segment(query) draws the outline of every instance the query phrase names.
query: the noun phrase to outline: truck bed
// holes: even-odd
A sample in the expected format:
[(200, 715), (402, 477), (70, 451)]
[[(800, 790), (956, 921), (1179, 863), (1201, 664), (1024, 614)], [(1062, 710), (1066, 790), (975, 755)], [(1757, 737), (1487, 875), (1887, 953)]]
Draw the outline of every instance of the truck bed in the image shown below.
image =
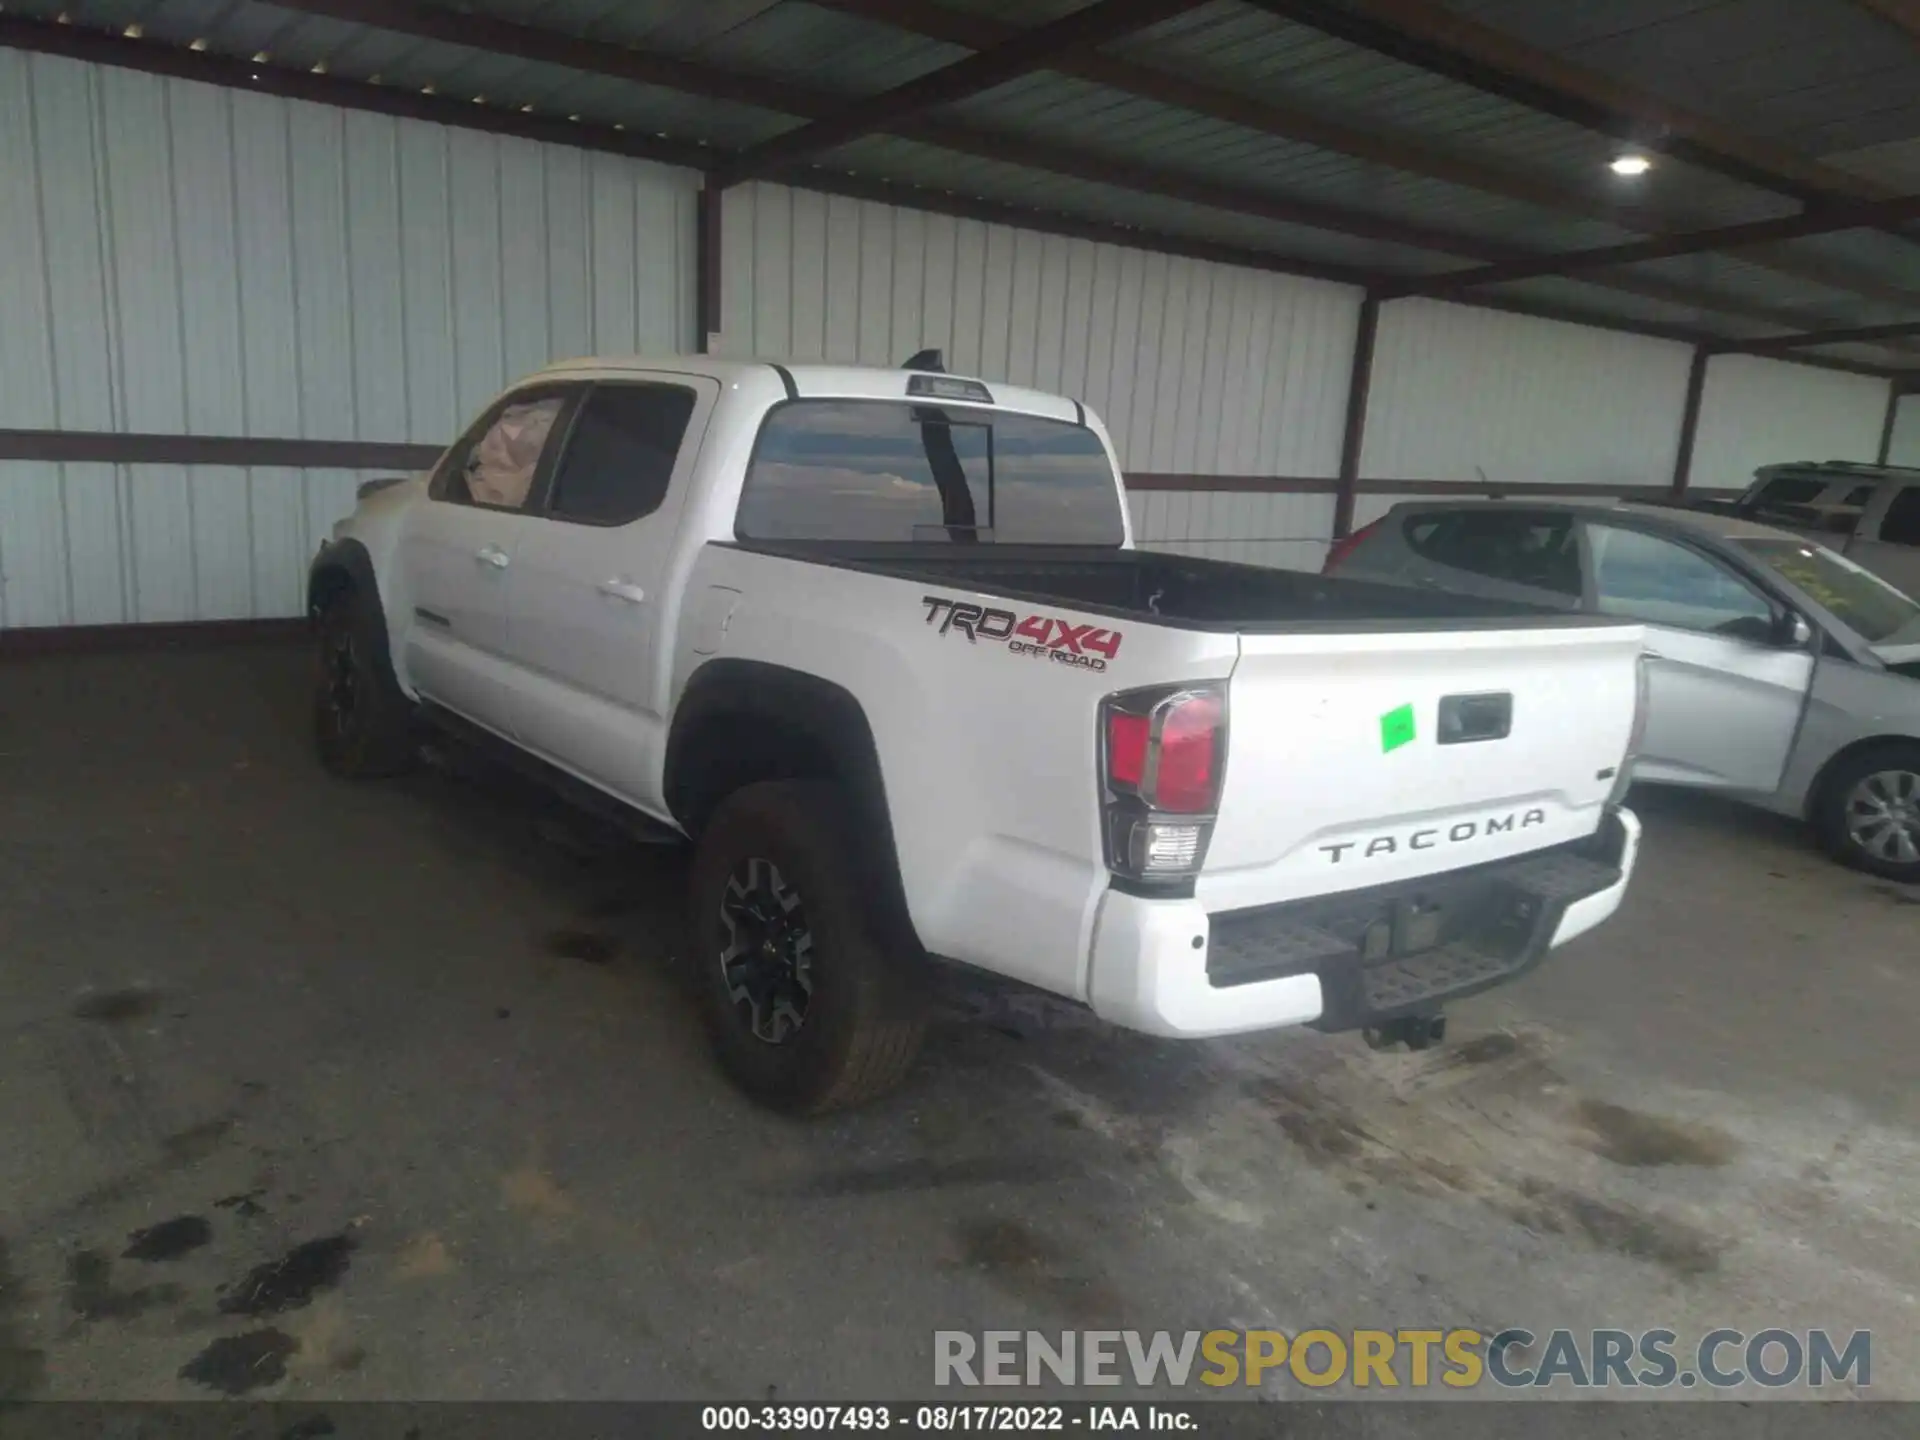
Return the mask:
[(1617, 623), (1508, 601), (1150, 551), (1081, 546), (1059, 547), (925, 543), (888, 545), (828, 543), (774, 545), (742, 543), (741, 549), (1037, 602), (1050, 601), (1089, 612), (1201, 630), (1264, 633), (1297, 630), (1528, 628), (1535, 625), (1565, 628)]

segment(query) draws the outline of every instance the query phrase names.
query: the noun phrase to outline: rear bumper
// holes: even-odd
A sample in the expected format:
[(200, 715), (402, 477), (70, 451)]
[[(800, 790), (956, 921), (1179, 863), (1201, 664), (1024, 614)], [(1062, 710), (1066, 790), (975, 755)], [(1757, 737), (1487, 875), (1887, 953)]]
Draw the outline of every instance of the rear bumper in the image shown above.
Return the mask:
[(1630, 811), (1618, 810), (1587, 840), (1447, 875), (1263, 909), (1211, 916), (1194, 900), (1151, 900), (1111, 890), (1103, 899), (1095, 931), (1088, 999), (1097, 1014), (1113, 1023), (1161, 1036), (1204, 1037), (1304, 1024), (1327, 1030), (1351, 1029), (1440, 1008), (1441, 1003), (1515, 979), (1541, 961), (1549, 950), (1599, 925), (1617, 910), (1636, 862), (1642, 827)]

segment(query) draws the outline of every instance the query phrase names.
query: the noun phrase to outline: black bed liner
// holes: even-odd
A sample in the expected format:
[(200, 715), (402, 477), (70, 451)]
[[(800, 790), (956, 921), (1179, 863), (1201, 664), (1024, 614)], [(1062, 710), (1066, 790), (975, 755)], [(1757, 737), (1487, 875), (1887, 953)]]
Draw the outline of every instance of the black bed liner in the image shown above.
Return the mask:
[(1068, 606), (1081, 611), (1198, 630), (1239, 632), (1563, 628), (1618, 625), (1618, 621), (1474, 596), (1150, 551), (1088, 546), (959, 545), (942, 542), (901, 544), (734, 542), (742, 550), (1020, 600)]

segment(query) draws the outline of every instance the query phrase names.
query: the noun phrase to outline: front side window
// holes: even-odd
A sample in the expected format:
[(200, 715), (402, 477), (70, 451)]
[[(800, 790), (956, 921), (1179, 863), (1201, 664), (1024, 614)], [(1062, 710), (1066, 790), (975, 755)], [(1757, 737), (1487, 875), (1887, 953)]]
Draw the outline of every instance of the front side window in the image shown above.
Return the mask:
[(1589, 524), (1588, 534), (1593, 558), (1597, 607), (1601, 613), (1646, 623), (1766, 643), (1774, 632), (1774, 610), (1766, 598), (1722, 563), (1675, 541), (1636, 530), (1601, 524)]
[(430, 486), (434, 498), (482, 507), (513, 510), (523, 510), (532, 496), (540, 462), (568, 400), (561, 394), (512, 399), (499, 408), (488, 421), (470, 431), (452, 448)]
[(759, 435), (737, 516), (736, 531), (742, 539), (889, 542), (928, 541), (1119, 546), (1125, 534), (1114, 469), (1096, 435), (1084, 426), (995, 410), (871, 400), (800, 400), (772, 410)]
[(653, 513), (663, 503), (695, 403), (695, 393), (686, 387), (667, 384), (620, 383), (595, 386), (572, 425), (555, 473), (549, 512), (556, 518), (597, 525), (623, 525)]
[(1574, 599), (1580, 595), (1580, 568), (1573, 520), (1568, 515), (1488, 509), (1483, 512), (1467, 510), (1412, 516), (1406, 523), (1406, 542), (1419, 556), (1449, 567)]

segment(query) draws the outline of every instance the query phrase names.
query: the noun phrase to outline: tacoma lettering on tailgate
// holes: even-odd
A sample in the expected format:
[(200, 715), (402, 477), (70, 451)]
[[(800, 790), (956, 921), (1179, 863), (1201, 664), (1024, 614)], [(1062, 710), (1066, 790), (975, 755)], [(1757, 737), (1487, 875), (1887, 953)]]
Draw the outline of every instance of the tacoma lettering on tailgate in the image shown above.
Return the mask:
[(1345, 852), (1359, 848), (1363, 858), (1394, 854), (1407, 850), (1426, 850), (1441, 844), (1458, 844), (1547, 823), (1547, 813), (1539, 808), (1479, 820), (1459, 821), (1443, 829), (1438, 827), (1418, 829), (1399, 837), (1391, 834), (1373, 837), (1366, 841), (1345, 842), (1317, 847), (1336, 865), (1343, 862)]
[(938, 624), (938, 634), (945, 635), (956, 630), (974, 644), (983, 640), (1005, 645), (1011, 653), (1041, 657), (1060, 664), (1101, 672), (1117, 654), (1123, 638), (1119, 631), (1072, 622), (1056, 616), (1022, 615), (1015, 612), (942, 597), (925, 596), (927, 624)]

